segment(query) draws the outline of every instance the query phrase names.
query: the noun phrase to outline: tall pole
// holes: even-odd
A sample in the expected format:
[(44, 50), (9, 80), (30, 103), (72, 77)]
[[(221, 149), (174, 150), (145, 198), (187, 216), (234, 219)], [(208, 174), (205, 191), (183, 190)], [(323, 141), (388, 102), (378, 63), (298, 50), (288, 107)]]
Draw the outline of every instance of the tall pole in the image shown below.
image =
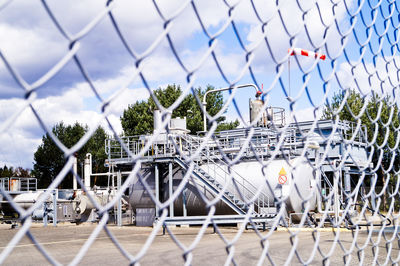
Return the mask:
[(57, 201), (58, 193), (58, 189), (54, 189), (53, 192), (53, 226), (57, 226)]
[(338, 189), (339, 177), (339, 170), (336, 170), (334, 173), (333, 188), (334, 186), (334, 206), (335, 222), (336, 226), (338, 226), (339, 216), (339, 193)]
[(288, 64), (288, 77), (289, 91), (289, 95), (288, 95), (290, 98), (291, 94), (291, 80), (290, 65), (290, 57), (289, 55)]
[[(169, 199), (173, 198), (172, 197), (173, 191), (173, 184), (172, 171), (173, 171), (172, 167), (172, 163), (170, 161), (169, 166)], [(170, 213), (170, 217), (174, 217), (174, 203), (172, 200), (169, 207)]]
[[(121, 196), (118, 200), (117, 211), (117, 226), (121, 227), (122, 225), (122, 204)], [(117, 173), (117, 186), (118, 192), (121, 188), (121, 173), (119, 170)]]
[[(160, 197), (159, 196), (159, 171), (158, 164), (155, 164), (155, 188), (156, 200), (159, 201)], [(157, 203), (156, 201), (155, 207), (156, 217), (159, 217), (159, 212), (158, 201)]]
[(203, 125), (204, 131), (205, 132), (207, 131), (206, 116), (206, 108), (207, 102), (206, 104), (205, 98), (206, 94), (205, 93), (203, 100), (203, 123), (204, 121)]
[(92, 161), (92, 155), (89, 153), (86, 154), (84, 169), (84, 183), (86, 190), (90, 190), (91, 186), (90, 182), (91, 176), (92, 172), (91, 174), (92, 169), (91, 168), (92, 164), (91, 159)]
[(351, 191), (351, 177), (349, 171), (350, 171), (350, 167), (345, 167), (344, 170), (344, 182), (345, 194), (346, 202), (349, 199)]
[(77, 158), (75, 154), (74, 156), (73, 169), (74, 173), (73, 178), (73, 190), (76, 191), (77, 189), (77, 182), (75, 174), (76, 175), (78, 174), (77, 169)]

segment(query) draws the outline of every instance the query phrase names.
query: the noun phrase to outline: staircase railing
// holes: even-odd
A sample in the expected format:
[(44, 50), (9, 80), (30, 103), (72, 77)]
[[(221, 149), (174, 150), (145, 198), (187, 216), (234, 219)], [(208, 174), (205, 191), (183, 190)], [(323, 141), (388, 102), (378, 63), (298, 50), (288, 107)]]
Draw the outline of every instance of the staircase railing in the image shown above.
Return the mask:
[[(210, 157), (209, 146), (204, 150), (200, 150), (200, 157), (205, 158), (207, 162), (208, 171), (204, 170), (206, 172), (218, 182), (218, 180), (223, 180), (225, 183), (229, 181), (230, 176), (238, 187), (236, 189), (233, 183), (228, 189), (228, 192), (232, 193), (235, 199), (243, 200), (240, 194), (248, 201), (251, 198), (257, 193), (258, 189), (252, 184), (233, 169), (230, 167), (231, 173), (225, 169), (229, 169), (229, 165), (218, 156)], [(257, 199), (254, 203), (257, 208), (255, 208), (257, 214), (263, 214), (266, 209), (269, 211), (270, 206), (270, 198), (266, 194), (261, 191), (258, 195)], [(187, 144), (183, 146), (186, 152), (193, 153), (199, 149), (201, 142), (195, 138), (189, 135), (182, 135), (181, 138)], [(195, 170), (203, 169), (200, 166), (201, 159), (196, 162)], [(211, 164), (213, 169), (209, 169)], [(241, 192), (239, 194), (238, 188)], [(216, 160), (212, 159), (215, 158)]]

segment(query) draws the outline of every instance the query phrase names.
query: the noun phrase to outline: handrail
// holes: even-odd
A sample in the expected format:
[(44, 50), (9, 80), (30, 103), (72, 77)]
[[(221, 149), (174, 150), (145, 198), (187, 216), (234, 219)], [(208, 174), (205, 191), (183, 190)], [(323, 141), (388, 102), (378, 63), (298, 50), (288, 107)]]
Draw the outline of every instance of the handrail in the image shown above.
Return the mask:
[[(281, 135), (276, 129), (256, 128), (254, 130), (254, 136), (251, 141), (252, 145), (256, 148), (263, 148), (268, 144), (276, 144), (279, 136), (287, 139), (287, 141), (283, 142), (282, 147), (286, 149), (295, 150), (303, 144), (304, 144), (304, 136), (298, 135), (297, 128), (290, 126)], [(241, 148), (248, 129), (235, 129), (233, 130), (225, 131), (214, 133), (214, 136), (218, 138), (219, 142), (214, 142), (221, 148)], [(109, 158), (110, 159), (129, 159), (130, 157), (128, 152), (123, 149), (121, 144), (115, 139), (107, 139), (105, 142), (105, 151)], [(142, 135), (140, 136), (133, 136), (121, 137), (121, 139), (133, 155), (140, 153), (145, 145), (151, 137), (151, 135)], [(149, 156), (157, 157), (164, 155), (171, 155), (175, 153), (175, 146), (168, 142), (167, 136), (163, 145), (156, 141), (143, 155), (144, 157)], [(355, 133), (356, 123), (349, 121), (339, 121), (336, 131), (331, 133), (339, 136), (344, 139), (351, 139)], [(354, 144), (366, 143), (367, 137), (366, 126), (362, 124), (354, 137)]]
[[(226, 175), (232, 176), (232, 178), (236, 181), (235, 183), (243, 189), (242, 196), (246, 198), (245, 190), (249, 195), (254, 195), (258, 189), (233, 169), (231, 167), (231, 171), (236, 175), (232, 175), (217, 163), (208, 155), (203, 151), (200, 151), (201, 154), (207, 157), (207, 161), (210, 162), (216, 167), (220, 170)], [(262, 203), (262, 207), (260, 203), (254, 202), (259, 209), (259, 213), (260, 212), (260, 208), (264, 208), (266, 203), (264, 199), (266, 198), (267, 200), (267, 207), (271, 207), (269, 205), (269, 197), (266, 195), (261, 191), (259, 195), (259, 199), (261, 195), (262, 199), (263, 197)], [(192, 142), (197, 142), (199, 148), (200, 144), (196, 139), (189, 135), (185, 135), (183, 138), (191, 147), (192, 149), (193, 145)], [(229, 165), (218, 157), (216, 157), (219, 161), (220, 162), (227, 167), (229, 167)], [(242, 179), (240, 180), (236, 180), (238, 179), (234, 177), (239, 177)], [(196, 164), (199, 168), (200, 167), (197, 162)], [(195, 145), (195, 150), (197, 150), (196, 146)], [(215, 172), (214, 170), (215, 174), (217, 174), (216, 170)]]
[(37, 179), (32, 177), (2, 177), (4, 178), (0, 178), (0, 187), (2, 187), (5, 191), (14, 192), (21, 192), (36, 191), (37, 189)]

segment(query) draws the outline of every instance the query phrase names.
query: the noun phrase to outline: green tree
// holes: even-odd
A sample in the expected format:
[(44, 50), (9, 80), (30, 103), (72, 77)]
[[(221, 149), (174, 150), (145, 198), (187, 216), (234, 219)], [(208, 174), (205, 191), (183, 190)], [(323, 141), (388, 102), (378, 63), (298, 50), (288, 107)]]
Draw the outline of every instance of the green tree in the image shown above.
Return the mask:
[(31, 177), (31, 170), (27, 168), (19, 167), (15, 168), (15, 169), (12, 167), (9, 168), (5, 165), (4, 167), (0, 167), (0, 177)]
[(240, 123), (238, 122), (240, 121), (236, 120), (233, 122), (225, 122), (219, 123), (216, 130), (217, 132), (221, 131), (234, 129), (238, 127)]
[[(38, 186), (44, 188), (48, 187), (64, 166), (66, 162), (66, 159), (63, 153), (53, 141), (47, 132), (42, 138), (42, 142), (38, 148), (34, 155), (34, 167), (32, 173), (38, 180)], [(84, 160), (86, 153), (92, 153), (93, 161), (93, 172), (102, 172), (106, 170), (104, 167), (104, 161), (106, 157), (104, 150), (104, 145), (107, 135), (102, 127), (98, 127), (92, 136), (84, 146), (77, 152), (78, 164), (78, 173), (81, 174), (81, 164)], [(88, 127), (82, 125), (77, 122), (72, 125), (65, 125), (62, 121), (53, 127), (52, 132), (66, 147), (70, 148), (77, 143), (84, 134), (88, 131)], [(60, 187), (65, 188), (72, 188), (72, 174), (68, 174), (61, 183)]]
[[(340, 120), (356, 122), (354, 116), (358, 115), (362, 108), (364, 104), (364, 100), (359, 93), (354, 90), (350, 90), (345, 103), (341, 110), (339, 111), (338, 115)], [(334, 113), (340, 108), (344, 101), (346, 92), (343, 90), (333, 96), (330, 104), (326, 104), (323, 113), (323, 119), (335, 119)], [(366, 114), (364, 114), (362, 118), (366, 118)]]
[(13, 167), (8, 168), (6, 165), (2, 168), (0, 168), (0, 177), (13, 177), (14, 175), (14, 171)]
[[(129, 136), (145, 134), (151, 133), (153, 129), (153, 111), (157, 108), (153, 98), (150, 98), (145, 101), (139, 101), (134, 104), (128, 106), (121, 117), (121, 122), (124, 133), (124, 135)], [(172, 118), (179, 117), (186, 117), (188, 131), (189, 129), (192, 134), (203, 130), (203, 114), (200, 107), (193, 94), (188, 94), (182, 101), (179, 106), (172, 111)], [(154, 93), (160, 103), (166, 108), (170, 107), (178, 98), (182, 93), (180, 86), (173, 85), (169, 85), (164, 89), (158, 89), (154, 91)], [(223, 105), (223, 97), (221, 92), (207, 94), (207, 104), (206, 108), (208, 113), (213, 116), (217, 114), (221, 109)], [(219, 125), (218, 130), (232, 129), (237, 127), (240, 123), (236, 120), (235, 122), (225, 122), (226, 118), (222, 115), (217, 121)], [(196, 88), (195, 92), (201, 101), (205, 92), (214, 89), (214, 87), (208, 85), (205, 91), (200, 88)]]
[[(376, 138), (374, 145), (377, 147), (384, 144), (386, 132), (389, 134), (385, 149), (394, 148), (396, 144), (397, 134), (399, 126), (399, 111), (397, 106), (389, 96), (381, 97), (375, 93), (372, 94), (372, 97), (364, 98), (354, 90), (349, 90), (347, 99), (345, 101), (345, 91), (342, 91), (334, 95), (330, 104), (326, 104), (323, 113), (323, 119), (336, 119), (334, 113), (337, 113), (338, 119), (353, 122), (357, 122), (354, 116), (358, 116), (366, 104), (366, 108), (360, 118), (362, 124), (367, 128), (367, 141), (372, 142), (375, 136)], [(342, 110), (337, 111), (343, 104)], [(389, 122), (390, 118), (390, 122), (388, 126), (384, 125)]]

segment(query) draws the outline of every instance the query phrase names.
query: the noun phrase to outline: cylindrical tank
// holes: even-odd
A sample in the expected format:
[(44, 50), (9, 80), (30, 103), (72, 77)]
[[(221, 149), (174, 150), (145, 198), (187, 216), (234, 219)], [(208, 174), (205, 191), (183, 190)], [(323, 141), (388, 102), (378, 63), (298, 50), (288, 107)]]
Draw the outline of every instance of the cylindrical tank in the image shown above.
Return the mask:
[(253, 122), (257, 117), (260, 113), (262, 113), (261, 117), (258, 120), (256, 125), (265, 127), (267, 122), (267, 120), (264, 109), (263, 108), (264, 102), (260, 99), (256, 99), (254, 100), (250, 100), (250, 121)]
[[(88, 196), (83, 194), (78, 194), (75, 199), (78, 203), (76, 209), (77, 213), (81, 214), (88, 213), (93, 209), (95, 209), (95, 207), (93, 203), (89, 198)], [(96, 202), (100, 205), (101, 205), (101, 201), (100, 197), (99, 197), (93, 193), (91, 195)]]
[[(13, 199), (13, 201), (21, 207), (25, 209), (27, 209), (31, 207), (36, 202), (37, 202), (44, 192), (42, 191), (37, 191), (35, 192), (29, 192), (15, 195)], [(14, 213), (15, 209), (12, 207), (10, 203), (2, 203), (1, 206), (1, 210), (6, 214)], [(51, 194), (47, 200), (53, 200)]]
[[(316, 194), (313, 193), (314, 179), (313, 169), (307, 161), (303, 158), (298, 157), (287, 162), (285, 159), (278, 159), (271, 161), (263, 172), (262, 165), (257, 161), (242, 162), (231, 167), (232, 175), (239, 184), (240, 189), (242, 182), (246, 188), (243, 191), (247, 199), (254, 195), (253, 191), (257, 191), (257, 189), (262, 188), (262, 193), (267, 196), (263, 203), (273, 206), (278, 198), (286, 199), (284, 200), (288, 212), (294, 212), (299, 213), (303, 211), (303, 200), (307, 200), (311, 205), (313, 210), (316, 203)], [(226, 170), (226, 166), (218, 166), (214, 165), (203, 165), (202, 168), (207, 172), (212, 173), (219, 183), (224, 184), (230, 177), (225, 175)], [(236, 191), (233, 184), (228, 187), (228, 191)]]
[(20, 181), (21, 180), (17, 179), (12, 178), (11, 180), (10, 178), (9, 184), (11, 193), (12, 192), (16, 192), (20, 190)]
[[(233, 176), (241, 188), (243, 183), (246, 189), (241, 190), (247, 199), (251, 199), (258, 188), (262, 188), (262, 192), (266, 197), (263, 198), (265, 206), (274, 207), (277, 199), (281, 198), (285, 201), (287, 212), (293, 212), (300, 213), (304, 210), (303, 201), (308, 201), (311, 205), (310, 211), (314, 210), (316, 202), (316, 195), (313, 191), (315, 184), (314, 180), (313, 168), (303, 159), (299, 157), (288, 162), (283, 159), (278, 159), (270, 162), (266, 168), (262, 172), (262, 166), (259, 162), (255, 161), (242, 162), (232, 167)], [(191, 216), (207, 214), (206, 206), (202, 200), (196, 187), (211, 201), (214, 197), (213, 193), (201, 182), (195, 180), (195, 184), (191, 179), (187, 184), (185, 190), (185, 198), (187, 215)], [(152, 190), (148, 192), (138, 179), (132, 186), (129, 200), (133, 209), (140, 208), (155, 208), (155, 205), (149, 194), (149, 192), (155, 195), (155, 176), (154, 171), (148, 169), (146, 173), (142, 173), (144, 179)], [(222, 185), (229, 181), (229, 175), (226, 175), (226, 166), (211, 164), (205, 164), (200, 167), (218, 181)], [(163, 177), (159, 176), (165, 181), (160, 183), (160, 193), (162, 202), (168, 199), (168, 170)], [(175, 192), (184, 175), (184, 170), (177, 168), (173, 170), (173, 187)], [(236, 213), (221, 200), (216, 206), (216, 214), (234, 214)], [(183, 199), (182, 192), (174, 202), (174, 209), (175, 215), (183, 215)], [(227, 189), (229, 192), (239, 195), (231, 182)], [(259, 202), (257, 198), (255, 202)]]
[(91, 189), (91, 183), (92, 165), (92, 155), (89, 153), (87, 153), (84, 162), (84, 184), (86, 189), (89, 190)]
[(153, 113), (153, 131), (154, 133), (158, 131), (158, 132), (162, 133), (166, 132), (165, 126), (164, 128), (160, 128), (162, 127), (162, 118), (161, 111), (156, 109)]
[[(196, 187), (210, 200), (214, 198), (213, 194), (199, 181), (194, 184), (190, 179), (184, 190), (184, 198), (182, 192), (174, 202), (174, 215), (183, 215), (183, 199), (185, 199), (187, 216), (207, 215), (208, 212), (206, 208), (206, 204), (202, 200)], [(155, 173), (154, 169), (148, 169), (141, 174), (149, 187), (151, 191), (147, 191), (139, 180), (137, 180), (132, 184), (131, 191), (129, 198), (129, 202), (133, 209), (140, 208), (155, 208), (155, 204), (149, 194), (149, 192), (155, 196)], [(164, 172), (164, 176), (160, 171), (160, 180), (161, 178), (166, 181), (160, 183), (160, 199), (162, 203), (169, 198), (168, 193), (169, 189), (168, 172)], [(184, 175), (184, 171), (180, 168), (173, 168), (173, 190), (176, 191)], [(227, 214), (235, 214), (235, 212), (223, 202), (219, 201), (216, 206), (216, 214), (220, 215)]]

